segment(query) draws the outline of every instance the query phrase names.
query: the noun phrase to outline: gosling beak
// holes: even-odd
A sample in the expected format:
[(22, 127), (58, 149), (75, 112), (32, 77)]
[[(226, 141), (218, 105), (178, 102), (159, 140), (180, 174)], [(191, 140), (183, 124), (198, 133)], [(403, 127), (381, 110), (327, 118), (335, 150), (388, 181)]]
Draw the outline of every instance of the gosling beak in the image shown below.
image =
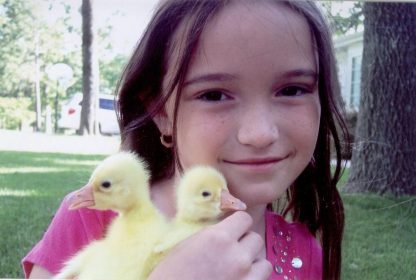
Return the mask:
[(91, 184), (88, 184), (83, 187), (77, 191), (72, 194), (69, 198), (69, 204), (70, 202), (69, 210), (73, 210), (81, 208), (86, 208), (91, 207), (95, 205), (95, 202), (93, 193), (93, 189)]
[(241, 210), (246, 210), (247, 207), (245, 203), (231, 195), (227, 190), (222, 190), (221, 193), (221, 200), (220, 209), (223, 211), (227, 211), (232, 210), (236, 211)]

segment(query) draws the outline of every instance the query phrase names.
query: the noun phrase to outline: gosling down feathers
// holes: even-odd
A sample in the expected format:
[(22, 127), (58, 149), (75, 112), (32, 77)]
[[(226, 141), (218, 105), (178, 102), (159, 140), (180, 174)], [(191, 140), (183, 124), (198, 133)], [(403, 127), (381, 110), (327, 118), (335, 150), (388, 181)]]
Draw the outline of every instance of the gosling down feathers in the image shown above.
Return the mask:
[(230, 194), (227, 187), (226, 181), (222, 174), (212, 167), (206, 166), (196, 166), (186, 171), (181, 179), (177, 188), (176, 196), (177, 200), (177, 211), (175, 217), (170, 223), (168, 231), (157, 245), (147, 261), (145, 268), (151, 268), (145, 272), (145, 276), (149, 275), (153, 269), (174, 246), (181, 241), (205, 227), (212, 224), (216, 223), (224, 213), (235, 210), (245, 210), (246, 206), (244, 203)]
[(83, 249), (67, 262), (59, 274), (54, 278), (101, 279), (142, 279), (144, 261), (153, 249), (155, 243), (167, 229), (167, 223), (164, 217), (154, 206), (150, 200), (149, 185), (149, 175), (145, 165), (135, 154), (127, 152), (121, 152), (107, 158), (96, 167), (92, 174), (88, 184), (72, 195), (70, 209), (86, 208), (104, 210), (110, 209), (120, 213), (112, 222), (108, 229), (106, 236), (100, 240), (94, 241)]

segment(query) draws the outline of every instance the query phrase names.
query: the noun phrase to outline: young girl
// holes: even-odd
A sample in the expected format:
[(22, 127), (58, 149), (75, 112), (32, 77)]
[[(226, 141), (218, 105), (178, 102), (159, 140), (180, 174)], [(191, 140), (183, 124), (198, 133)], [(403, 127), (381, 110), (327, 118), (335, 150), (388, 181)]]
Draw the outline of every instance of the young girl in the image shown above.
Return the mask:
[[(219, 169), (226, 177), (230, 191), (248, 205), (247, 211), (234, 213), (217, 224), (201, 231), (179, 244), (151, 274), (150, 279), (334, 279), (340, 278), (341, 246), (344, 219), (342, 203), (336, 187), (340, 172), (340, 141), (336, 130), (344, 125), (337, 108), (339, 93), (336, 78), (336, 71), (329, 31), (315, 3), (307, 1), (243, 0), (163, 0), (159, 6), (121, 79), (119, 89), (119, 112), (123, 148), (137, 152), (149, 163), (152, 176), (152, 198), (156, 206), (169, 218), (175, 215), (174, 180), (184, 170), (195, 164), (209, 164)], [(68, 203), (64, 200), (43, 238), (23, 260), (26, 275), (33, 277), (47, 277), (57, 272), (64, 261), (86, 244), (102, 236), (114, 213), (89, 210), (67, 211)], [(292, 223), (272, 211), (272, 202), (279, 199), (287, 202), (284, 214)], [(335, 149), (338, 164), (332, 175), (330, 165), (332, 145)]]

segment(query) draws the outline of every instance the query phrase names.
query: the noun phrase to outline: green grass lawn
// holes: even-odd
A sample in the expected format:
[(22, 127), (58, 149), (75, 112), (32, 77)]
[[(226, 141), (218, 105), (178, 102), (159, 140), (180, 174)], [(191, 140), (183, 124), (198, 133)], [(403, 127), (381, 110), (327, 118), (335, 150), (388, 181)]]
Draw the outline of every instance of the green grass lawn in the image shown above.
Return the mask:
[(0, 152), (0, 262), (0, 278), (23, 278), (20, 264), (20, 260), (41, 237), (65, 194), (80, 187), (86, 183), (92, 170), (104, 156), (71, 155), (61, 154), (14, 152)]
[(342, 273), (343, 279), (416, 279), (416, 208), (415, 197), (411, 198), (410, 197), (398, 199), (391, 197), (382, 197), (375, 195), (347, 194), (343, 194), (344, 205), (346, 216), (346, 227), (343, 245), (343, 269)]
[[(80, 187), (88, 180), (90, 173), (103, 156), (74, 155), (41, 153), (15, 152), (0, 152), (0, 278), (23, 278), (20, 260), (41, 237), (64, 195), (71, 191)], [(343, 246), (343, 279), (416, 279), (416, 204), (414, 200), (403, 202), (412, 198), (403, 198), (381, 197), (373, 195), (343, 194), (346, 213), (346, 228)], [(345, 176), (343, 182), (347, 181)], [(347, 171), (344, 176), (348, 175)]]

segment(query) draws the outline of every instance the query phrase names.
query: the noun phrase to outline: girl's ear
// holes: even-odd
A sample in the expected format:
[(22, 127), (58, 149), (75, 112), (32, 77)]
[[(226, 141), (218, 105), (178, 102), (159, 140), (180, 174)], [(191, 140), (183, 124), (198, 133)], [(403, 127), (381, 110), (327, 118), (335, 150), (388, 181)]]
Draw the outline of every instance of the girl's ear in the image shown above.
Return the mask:
[(172, 126), (173, 128), (172, 122), (169, 117), (165, 111), (166, 110), (161, 110), (158, 114), (153, 117), (153, 121), (155, 122), (159, 130), (162, 135), (171, 136), (173, 132), (172, 131)]

